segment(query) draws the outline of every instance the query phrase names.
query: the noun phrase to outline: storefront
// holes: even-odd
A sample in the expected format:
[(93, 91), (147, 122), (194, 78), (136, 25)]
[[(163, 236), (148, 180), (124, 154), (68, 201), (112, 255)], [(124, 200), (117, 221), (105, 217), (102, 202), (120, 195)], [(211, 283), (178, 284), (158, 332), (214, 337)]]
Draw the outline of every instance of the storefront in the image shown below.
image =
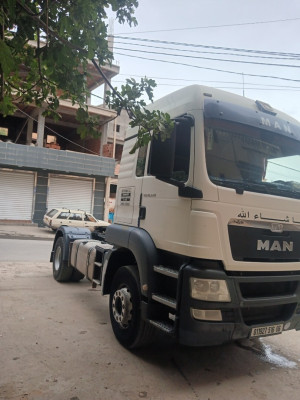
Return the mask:
[(93, 212), (93, 203), (94, 193), (95, 179), (91, 178), (85, 178), (54, 174), (49, 174), (48, 185), (47, 208), (48, 211), (54, 208), (59, 208), (80, 209), (89, 212)]
[(32, 171), (28, 171), (4, 169), (0, 169), (0, 220), (4, 220), (26, 221), (31, 222), (34, 208), (34, 194), (36, 174)]

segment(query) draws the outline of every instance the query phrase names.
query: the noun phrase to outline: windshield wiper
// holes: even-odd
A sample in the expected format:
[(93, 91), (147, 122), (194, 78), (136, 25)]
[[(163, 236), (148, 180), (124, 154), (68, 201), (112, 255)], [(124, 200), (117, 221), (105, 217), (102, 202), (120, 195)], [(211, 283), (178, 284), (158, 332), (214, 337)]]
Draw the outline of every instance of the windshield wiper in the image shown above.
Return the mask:
[[(253, 185), (243, 181), (231, 179), (214, 177), (211, 177), (211, 180), (218, 185), (235, 189), (238, 194), (243, 194), (244, 190), (246, 190), (253, 189)], [(257, 189), (259, 189), (259, 185), (256, 186), (258, 186)]]
[(291, 184), (294, 182), (285, 182), (281, 181), (277, 182), (265, 182), (249, 181), (244, 181), (222, 178), (215, 177), (211, 177), (211, 180), (216, 184), (221, 186), (228, 187), (235, 189), (237, 194), (243, 194), (244, 191), (252, 191), (256, 192), (282, 196), (287, 197), (300, 198), (300, 190), (295, 190), (295, 187)]
[(274, 189), (281, 194), (285, 193), (289, 196), (297, 198), (300, 198), (300, 183), (293, 181), (284, 181), (278, 180), (280, 181), (274, 181), (266, 184), (276, 188)]

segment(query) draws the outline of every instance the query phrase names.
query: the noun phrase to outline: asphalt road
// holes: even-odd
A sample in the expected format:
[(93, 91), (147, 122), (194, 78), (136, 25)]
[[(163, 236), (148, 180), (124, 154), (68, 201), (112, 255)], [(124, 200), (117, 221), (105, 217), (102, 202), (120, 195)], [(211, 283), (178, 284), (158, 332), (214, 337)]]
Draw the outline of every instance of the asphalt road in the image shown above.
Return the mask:
[(0, 238), (0, 261), (37, 261), (48, 262), (49, 260), (53, 242), (49, 240), (50, 241), (40, 240), (30, 240), (8, 239), (4, 239)]
[[(160, 341), (151, 347), (132, 352), (125, 350), (115, 339), (110, 326), (107, 297), (102, 297), (99, 290), (91, 289), (90, 283), (84, 280), (79, 283), (60, 284), (53, 280), (51, 266), (48, 261), (32, 261), (33, 253), (40, 249), (38, 257), (48, 260), (50, 243), (24, 240), (21, 244), (17, 241), (0, 240), (1, 257), (0, 266), (0, 313), (1, 317), (0, 332), (0, 400), (137, 400), (142, 398), (150, 400), (269, 400), (298, 399), (300, 391), (300, 332), (290, 331), (278, 336), (207, 348), (188, 348), (171, 343), (169, 339)], [(23, 261), (3, 261), (3, 251), (15, 253), (10, 256)]]

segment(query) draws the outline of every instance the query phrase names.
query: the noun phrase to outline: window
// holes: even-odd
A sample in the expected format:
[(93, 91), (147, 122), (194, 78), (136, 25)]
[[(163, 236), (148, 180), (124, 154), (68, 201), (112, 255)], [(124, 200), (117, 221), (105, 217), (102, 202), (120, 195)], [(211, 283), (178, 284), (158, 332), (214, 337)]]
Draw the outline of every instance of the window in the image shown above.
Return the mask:
[(61, 212), (57, 218), (60, 219), (67, 219), (69, 217), (70, 213), (68, 212)]
[(262, 129), (255, 126), (243, 124), (217, 119), (206, 119), (205, 124), (206, 158), (207, 170), (210, 180), (216, 185), (262, 193), (299, 199), (300, 195), (300, 141), (281, 132)]
[(188, 180), (189, 175), (190, 157), (191, 135), (191, 128), (194, 124), (194, 121), (192, 117), (188, 115), (184, 115), (175, 119), (176, 124), (174, 130), (169, 138), (162, 141), (160, 137), (157, 139), (153, 138), (151, 145), (151, 153), (149, 159), (149, 173), (160, 179), (165, 180), (176, 185), (180, 186)]
[(172, 175), (172, 179), (181, 182), (187, 182), (189, 173), (190, 151), (190, 141), (191, 143), (190, 127), (185, 124), (180, 123), (176, 130), (176, 139), (175, 150), (174, 165)]
[(82, 214), (78, 213), (72, 213), (69, 217), (69, 218), (67, 219), (72, 220), (82, 221)]
[(119, 133), (120, 131), (120, 125), (117, 124), (116, 127), (116, 132)]
[(58, 211), (57, 209), (53, 209), (49, 211), (46, 215), (49, 217), (53, 217)]
[(97, 222), (95, 218), (91, 215), (90, 214), (86, 214), (84, 218), (85, 221), (93, 222)]

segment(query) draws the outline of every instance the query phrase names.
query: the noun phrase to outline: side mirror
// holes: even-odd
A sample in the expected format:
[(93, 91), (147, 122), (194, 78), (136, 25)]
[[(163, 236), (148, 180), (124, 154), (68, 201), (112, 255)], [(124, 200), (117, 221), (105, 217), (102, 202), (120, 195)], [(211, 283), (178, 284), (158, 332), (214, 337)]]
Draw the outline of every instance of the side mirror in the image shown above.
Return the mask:
[(196, 188), (189, 186), (181, 186), (179, 187), (178, 188), (178, 196), (186, 198), (190, 198), (199, 199), (203, 198), (203, 192), (200, 190)]

